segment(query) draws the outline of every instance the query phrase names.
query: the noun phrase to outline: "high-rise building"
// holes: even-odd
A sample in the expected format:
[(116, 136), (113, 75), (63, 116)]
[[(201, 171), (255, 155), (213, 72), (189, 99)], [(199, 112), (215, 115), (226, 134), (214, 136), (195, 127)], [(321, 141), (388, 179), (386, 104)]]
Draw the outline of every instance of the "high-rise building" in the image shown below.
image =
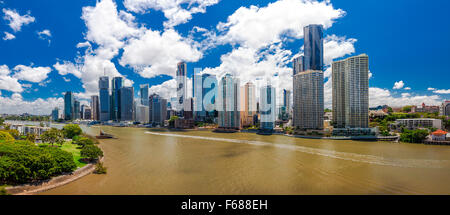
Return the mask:
[(307, 70), (309, 71), (302, 72), (294, 76), (294, 111), (293, 122), (294, 128), (305, 130), (309, 129), (318, 130), (322, 130), (324, 126), (324, 80), (323, 71)]
[(304, 70), (310, 70), (323, 71), (323, 25), (309, 25), (304, 28)]
[(59, 108), (56, 108), (52, 110), (52, 119), (53, 121), (57, 121), (59, 118)]
[(194, 72), (192, 84), (193, 84), (193, 92), (192, 92), (194, 104), (193, 105), (194, 109), (193, 109), (195, 117), (198, 120), (202, 120), (205, 114), (203, 106), (203, 79), (201, 73), (200, 75), (201, 69), (202, 68), (194, 68)]
[(193, 99), (194, 103), (193, 108), (194, 106), (194, 115), (195, 119), (200, 121), (204, 121), (208, 118), (210, 119), (213, 115), (215, 108), (215, 98), (217, 94), (217, 80), (215, 75), (206, 74), (198, 75), (200, 74), (194, 76), (194, 95)]
[(283, 105), (288, 113), (289, 113), (291, 106), (290, 108), (291, 98), (291, 91), (289, 90), (283, 89)]
[(140, 104), (144, 106), (149, 106), (149, 84), (142, 84), (144, 85), (140, 85)]
[(123, 86), (123, 77), (114, 77), (112, 80), (112, 94), (111, 100), (112, 104), (111, 115), (112, 113), (111, 119), (115, 121), (121, 121), (121, 103), (120, 90)]
[(143, 124), (148, 124), (149, 122), (149, 106), (146, 106), (139, 103), (142, 101), (142, 100), (138, 102), (138, 103), (135, 107), (136, 110), (135, 111), (136, 116), (135, 121), (140, 123)]
[(332, 84), (333, 122), (335, 128), (369, 128), (369, 83), (369, 67), (368, 56), (364, 54), (363, 54), (342, 60), (333, 62), (332, 67)]
[(266, 131), (271, 131), (275, 127), (276, 113), (276, 92), (275, 88), (270, 85), (266, 85), (268, 86), (263, 86), (260, 90), (260, 129)]
[(441, 106), (440, 115), (445, 116), (450, 116), (450, 101), (445, 101)]
[(251, 82), (247, 82), (244, 86), (241, 87), (240, 92), (240, 102), (241, 108), (240, 106), (241, 116), (241, 123), (243, 127), (252, 126), (254, 121), (253, 116), (256, 115), (256, 89), (255, 85)]
[(74, 102), (74, 111), (73, 113), (74, 119), (81, 119), (81, 111), (80, 102), (76, 100)]
[(98, 121), (100, 119), (99, 114), (100, 113), (99, 106), (99, 97), (96, 95), (92, 96), (91, 97), (91, 117), (92, 115), (91, 119), (95, 121)]
[(167, 118), (167, 100), (163, 98), (156, 94), (153, 94), (151, 97), (151, 118), (150, 124), (151, 123), (154, 125), (158, 125), (163, 126), (164, 124), (164, 122)]
[(184, 119), (194, 119), (194, 102), (193, 98), (188, 98), (184, 100), (183, 105), (183, 113)]
[(323, 25), (310, 25), (305, 27), (304, 28), (304, 57), (302, 66), (297, 67), (299, 72), (294, 71), (293, 86), (294, 108), (293, 124), (295, 128), (303, 130), (311, 129), (316, 130), (322, 130), (324, 126), (323, 122), (324, 108), (324, 95), (323, 86), (324, 82), (323, 69)]
[(111, 119), (111, 115), (110, 110), (111, 112), (110, 103), (111, 105), (109, 90), (109, 77), (107, 76), (101, 76), (99, 80), (99, 89), (100, 109), (100, 121), (105, 122), (103, 121), (108, 121)]
[(293, 67), (293, 75), (295, 75), (299, 73), (304, 71), (304, 62), (305, 58), (303, 55), (295, 58), (294, 58), (292, 63)]
[(182, 62), (179, 62), (177, 66), (176, 81), (177, 79), (177, 94), (178, 106), (177, 110), (181, 112), (183, 111), (183, 103), (187, 96), (187, 67), (186, 63)]
[(133, 121), (134, 119), (134, 88), (132, 87), (121, 87), (119, 91), (120, 105), (119, 104), (120, 110), (120, 115), (119, 119), (122, 121)]
[(64, 100), (64, 119), (69, 121), (74, 119), (74, 115), (73, 117), (74, 111), (74, 100), (73, 93), (69, 91), (65, 93)]
[(82, 109), (82, 119), (87, 120), (91, 120), (92, 116), (92, 111), (91, 107), (90, 107), (86, 105), (84, 105), (84, 107)]
[(240, 119), (240, 111), (239, 113), (240, 105), (240, 82), (238, 78), (234, 78), (231, 74), (226, 74), (221, 80), (219, 86), (217, 102), (218, 116), (218, 120), (219, 128), (228, 129), (237, 129), (237, 130), (241, 128)]

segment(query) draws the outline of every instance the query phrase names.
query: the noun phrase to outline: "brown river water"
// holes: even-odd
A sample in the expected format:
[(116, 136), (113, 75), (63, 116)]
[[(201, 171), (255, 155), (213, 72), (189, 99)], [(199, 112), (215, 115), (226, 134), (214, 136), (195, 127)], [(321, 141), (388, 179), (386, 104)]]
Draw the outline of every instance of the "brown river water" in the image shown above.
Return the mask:
[[(264, 136), (248, 133), (220, 134), (209, 131), (194, 131), (172, 132), (150, 129), (103, 127), (103, 131), (115, 135), (118, 139), (101, 140), (101, 146), (105, 154), (104, 164), (109, 169), (106, 175), (88, 175), (76, 181), (40, 194), (61, 194), (65, 195), (92, 194), (263, 194), (450, 194), (450, 147), (399, 143), (301, 139), (278, 135)], [(89, 134), (98, 134), (100, 127), (87, 128)]]

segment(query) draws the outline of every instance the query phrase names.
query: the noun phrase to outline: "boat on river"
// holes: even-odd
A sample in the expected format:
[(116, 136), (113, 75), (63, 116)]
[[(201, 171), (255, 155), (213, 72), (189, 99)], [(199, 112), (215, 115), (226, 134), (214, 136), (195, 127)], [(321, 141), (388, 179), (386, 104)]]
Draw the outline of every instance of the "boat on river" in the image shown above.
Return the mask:
[(111, 139), (115, 138), (113, 135), (105, 133), (105, 132), (102, 131), (104, 130), (100, 130), (100, 135), (96, 136), (97, 139)]

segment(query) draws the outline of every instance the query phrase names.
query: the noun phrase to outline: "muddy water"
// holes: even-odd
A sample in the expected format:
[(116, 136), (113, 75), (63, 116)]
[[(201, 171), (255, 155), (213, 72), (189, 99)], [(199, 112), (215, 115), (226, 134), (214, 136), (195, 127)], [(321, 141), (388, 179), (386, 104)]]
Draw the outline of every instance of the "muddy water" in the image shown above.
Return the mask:
[[(208, 131), (169, 132), (162, 130), (152, 130), (144, 129), (103, 127), (104, 131), (115, 135), (120, 139), (103, 140), (101, 144), (105, 154), (104, 162), (108, 169), (108, 175), (90, 175), (64, 186), (46, 192), (41, 194), (450, 194), (450, 147), (380, 142), (368, 142), (300, 139), (276, 135), (264, 136), (246, 133), (226, 134), (219, 134)], [(97, 134), (100, 128), (88, 128), (88, 133)]]

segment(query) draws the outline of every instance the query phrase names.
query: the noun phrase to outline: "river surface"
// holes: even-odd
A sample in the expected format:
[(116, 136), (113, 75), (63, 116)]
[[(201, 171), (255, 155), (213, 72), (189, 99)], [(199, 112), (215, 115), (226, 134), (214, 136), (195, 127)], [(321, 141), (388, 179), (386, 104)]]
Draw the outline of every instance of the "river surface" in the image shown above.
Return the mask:
[[(100, 145), (105, 155), (104, 164), (109, 169), (106, 175), (88, 175), (76, 181), (40, 194), (224, 194), (438, 194), (450, 194), (450, 146), (432, 146), (417, 144), (405, 144), (385, 142), (370, 142), (302, 139), (278, 135), (264, 136), (248, 133), (220, 134), (209, 131), (195, 131), (169, 132), (164, 130), (129, 128), (101, 127), (106, 132), (115, 135), (119, 139), (102, 140)], [(91, 134), (98, 134), (100, 127), (91, 127), (84, 130)]]

